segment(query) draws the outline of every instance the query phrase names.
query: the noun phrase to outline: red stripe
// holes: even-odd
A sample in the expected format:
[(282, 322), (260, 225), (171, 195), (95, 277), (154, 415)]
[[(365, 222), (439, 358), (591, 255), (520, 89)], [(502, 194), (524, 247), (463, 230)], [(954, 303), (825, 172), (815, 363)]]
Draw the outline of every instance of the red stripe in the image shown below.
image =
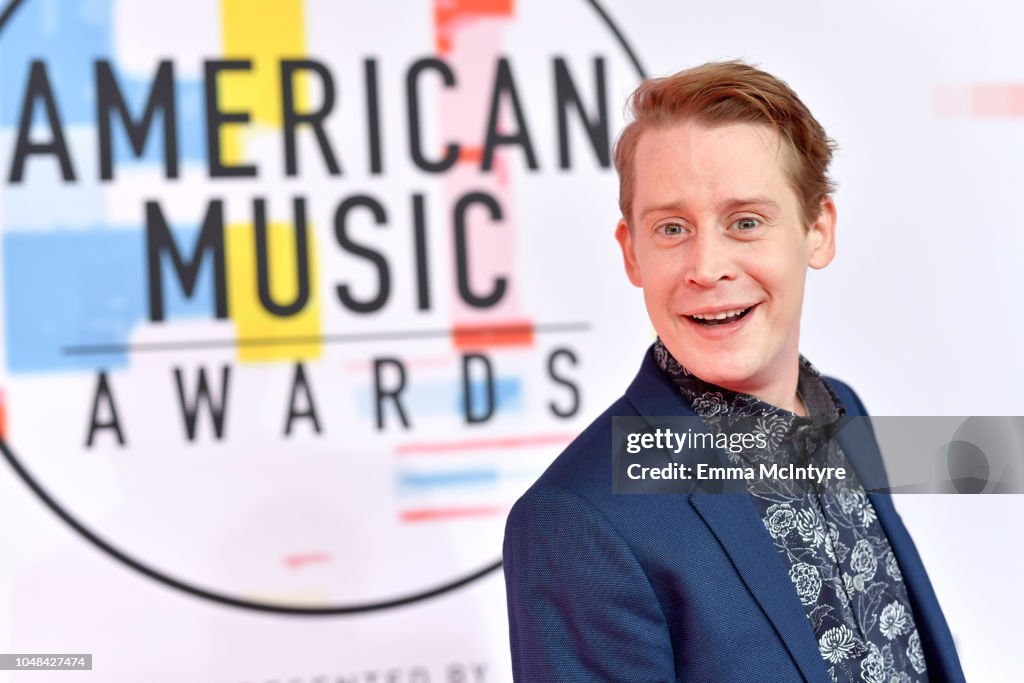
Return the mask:
[(575, 434), (547, 434), (522, 437), (508, 437), (485, 439), (474, 439), (444, 442), (420, 442), (397, 445), (394, 452), (398, 455), (423, 454), (442, 454), (456, 451), (513, 448), (541, 445), (566, 445), (575, 438)]
[(509, 321), (501, 324), (477, 325), (456, 325), (452, 331), (453, 343), (456, 348), (466, 350), (511, 346), (532, 346), (534, 342), (534, 332), (533, 325), (527, 321)]
[(283, 558), (285, 564), (292, 569), (296, 569), (306, 564), (329, 562), (332, 556), (325, 552), (316, 552), (314, 553), (308, 553), (288, 555)]
[(937, 86), (933, 92), (933, 109), (940, 116), (952, 118), (1024, 118), (1024, 84), (1016, 83), (978, 83), (958, 86)]
[(402, 522), (413, 522), (432, 521), (457, 518), (489, 516), (497, 515), (506, 512), (507, 508), (499, 506), (479, 506), (471, 507), (425, 508), (401, 511), (400, 518)]

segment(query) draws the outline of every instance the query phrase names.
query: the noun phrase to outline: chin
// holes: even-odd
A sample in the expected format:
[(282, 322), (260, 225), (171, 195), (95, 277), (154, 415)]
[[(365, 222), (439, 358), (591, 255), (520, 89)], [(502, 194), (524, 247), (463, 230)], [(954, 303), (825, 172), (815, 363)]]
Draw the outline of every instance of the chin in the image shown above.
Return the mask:
[(750, 386), (760, 369), (756, 361), (748, 356), (742, 356), (734, 352), (728, 353), (694, 354), (692, 345), (689, 353), (681, 352), (677, 353), (672, 347), (668, 347), (673, 356), (688, 370), (703, 381), (735, 391), (743, 392), (745, 387)]

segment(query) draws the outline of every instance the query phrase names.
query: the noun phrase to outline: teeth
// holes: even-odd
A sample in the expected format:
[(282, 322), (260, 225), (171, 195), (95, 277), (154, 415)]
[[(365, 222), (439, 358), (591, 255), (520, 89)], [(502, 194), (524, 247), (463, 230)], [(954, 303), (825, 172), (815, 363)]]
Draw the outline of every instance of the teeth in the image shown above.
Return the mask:
[(706, 320), (722, 320), (731, 317), (737, 316), (748, 309), (745, 308), (730, 311), (726, 311), (715, 314), (697, 314), (690, 316), (695, 319)]

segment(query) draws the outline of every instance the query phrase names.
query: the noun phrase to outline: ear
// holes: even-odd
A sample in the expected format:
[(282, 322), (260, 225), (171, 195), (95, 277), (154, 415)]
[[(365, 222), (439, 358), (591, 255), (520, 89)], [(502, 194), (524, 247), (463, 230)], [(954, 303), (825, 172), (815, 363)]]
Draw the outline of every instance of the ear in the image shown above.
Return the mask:
[(640, 271), (635, 254), (632, 234), (624, 219), (620, 219), (616, 229), (615, 237), (619, 243), (622, 252), (626, 274), (633, 285), (637, 287), (643, 287), (640, 275)]
[(808, 263), (810, 267), (817, 269), (825, 268), (835, 257), (836, 244), (835, 233), (836, 229), (837, 215), (835, 204), (831, 198), (824, 198), (821, 203), (821, 207), (818, 217), (808, 230), (808, 237), (810, 248)]

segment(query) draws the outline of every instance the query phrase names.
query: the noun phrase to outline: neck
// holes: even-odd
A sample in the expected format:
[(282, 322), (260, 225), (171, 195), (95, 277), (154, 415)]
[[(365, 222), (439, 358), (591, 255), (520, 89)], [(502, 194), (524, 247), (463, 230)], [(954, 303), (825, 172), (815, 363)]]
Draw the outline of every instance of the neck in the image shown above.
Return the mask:
[(794, 382), (793, 388), (788, 390), (784, 389), (777, 392), (756, 390), (752, 391), (749, 389), (741, 387), (724, 386), (722, 387), (738, 393), (743, 393), (751, 395), (763, 402), (782, 409), (800, 416), (807, 416), (807, 412), (803, 402), (796, 390)]

